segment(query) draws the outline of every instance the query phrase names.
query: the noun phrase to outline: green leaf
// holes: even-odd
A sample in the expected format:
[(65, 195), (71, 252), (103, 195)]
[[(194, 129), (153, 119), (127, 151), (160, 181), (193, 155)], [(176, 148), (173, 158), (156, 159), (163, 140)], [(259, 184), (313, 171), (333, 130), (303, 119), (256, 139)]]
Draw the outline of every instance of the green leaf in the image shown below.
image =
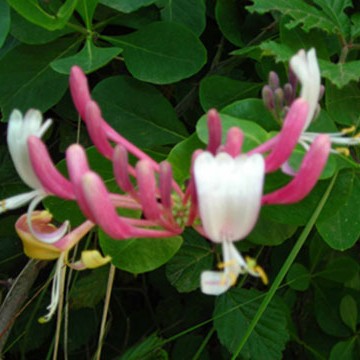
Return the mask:
[(284, 224), (280, 224), (272, 221), (261, 215), (257, 222), (255, 227), (252, 231), (248, 236), (247, 239), (253, 243), (260, 245), (270, 246), (274, 246), (279, 245), (289, 238), (293, 235), (297, 228), (296, 226)]
[(265, 56), (274, 56), (276, 60), (276, 62), (288, 62), (290, 58), (294, 55), (294, 50), (288, 46), (284, 44), (275, 42), (276, 41), (267, 41), (265, 42), (264, 42), (260, 45), (260, 49), (263, 51), (262, 55)]
[(179, 24), (166, 22), (154, 22), (129, 35), (120, 37), (106, 37), (107, 40), (124, 49), (123, 54), (126, 66), (132, 75), (136, 78), (140, 80), (157, 84), (166, 84), (176, 82), (189, 77), (199, 71), (206, 62), (206, 49), (200, 41), (191, 31)]
[(150, 147), (156, 145), (173, 144), (183, 140), (186, 133), (185, 127), (177, 118), (174, 110), (168, 100), (156, 89), (152, 86), (141, 82), (129, 77), (123, 76), (119, 76), (106, 79), (97, 84), (93, 91), (93, 96), (100, 104), (104, 118), (112, 126), (123, 136), (135, 144), (143, 148)]
[(200, 276), (202, 271), (211, 269), (213, 262), (213, 252), (209, 243), (194, 231), (189, 230), (184, 233), (184, 242), (181, 248), (171, 260), (166, 264), (166, 275), (171, 284), (176, 288), (178, 292), (189, 292), (198, 288), (200, 284)]
[(309, 288), (311, 277), (310, 279), (310, 274), (307, 268), (303, 265), (299, 263), (294, 263), (291, 267), (287, 275), (287, 282), (290, 288), (291, 288), (298, 291), (305, 291)]
[(167, 360), (166, 352), (162, 349), (160, 347), (163, 341), (156, 334), (152, 334), (139, 344), (133, 346), (128, 350), (127, 350), (125, 354), (120, 357), (116, 358), (116, 360), (140, 360), (138, 359), (147, 360)]
[[(287, 25), (291, 18), (287, 16), (283, 16), (280, 20), (280, 44), (286, 45), (293, 50), (294, 54), (300, 49), (309, 49), (313, 47), (317, 50), (316, 51), (317, 57), (322, 58), (329, 58), (329, 47), (328, 43), (332, 39), (319, 29), (315, 29), (305, 32), (300, 26), (290, 29), (288, 29)], [(337, 40), (335, 37), (336, 45), (337, 47)]]
[(344, 86), (341, 90), (330, 82), (331, 81), (327, 80), (326, 85), (326, 107), (328, 112), (330, 116), (335, 122), (340, 124), (349, 126), (358, 124), (360, 111), (360, 91), (356, 83), (351, 83)]
[(200, 100), (202, 108), (207, 111), (211, 108), (221, 109), (237, 100), (245, 99), (251, 97), (256, 97), (261, 90), (262, 84), (251, 82), (244, 82), (221, 76), (214, 75), (203, 78), (200, 83)]
[(241, 6), (237, 0), (220, 0), (216, 2), (215, 14), (216, 20), (218, 24), (221, 31), (227, 40), (228, 40), (234, 45), (242, 47), (243, 45), (240, 23), (239, 19), (241, 19)]
[(349, 37), (350, 33), (350, 20), (348, 16), (343, 12), (347, 8), (352, 7), (352, 0), (312, 0), (321, 7), (323, 14), (325, 14), (332, 23), (333, 23), (336, 33), (339, 33), (345, 38)]
[(10, 17), (10, 9), (8, 5), (5, 1), (6, 0), (0, 0), (0, 48), (2, 47), (7, 37), (8, 33), (10, 29), (10, 22), (11, 24)]
[[(243, 131), (244, 135), (243, 151), (247, 151), (259, 145), (267, 140), (267, 133), (259, 126), (254, 122), (241, 119), (221, 113), (219, 114), (222, 120), (223, 136), (222, 141), (225, 142), (226, 138), (227, 131), (232, 127), (238, 127)], [(207, 144), (208, 140), (208, 134), (207, 121), (206, 114), (200, 118), (197, 124), (196, 129), (197, 134), (200, 140)]]
[(70, 74), (71, 68), (72, 66), (76, 65), (80, 66), (85, 73), (90, 73), (104, 66), (120, 53), (122, 52), (122, 49), (114, 47), (103, 48), (97, 47), (94, 45), (91, 39), (88, 39), (85, 44), (82, 50), (78, 53), (69, 57), (58, 59), (54, 61), (50, 64), (53, 69), (59, 73), (64, 74)]
[(148, 6), (156, 2), (156, 0), (120, 0), (122, 1), (116, 0), (101, 0), (98, 2), (116, 10), (120, 12), (126, 13), (130, 13), (144, 6)]
[(277, 130), (279, 126), (271, 114), (268, 110), (264, 105), (263, 101), (259, 99), (244, 99), (235, 102), (227, 106), (220, 111), (225, 114), (242, 119), (253, 121), (268, 131), (276, 129)]
[(7, 0), (11, 7), (13, 7), (18, 13), (29, 21), (37, 25), (49, 30), (56, 30), (64, 28), (66, 24), (71, 16), (77, 4), (77, 0), (66, 0), (63, 4), (58, 10), (56, 14), (52, 14), (48, 13), (42, 8), (37, 0), (29, 0), (25, 1), (21, 0)]
[[(231, 353), (235, 352), (239, 343), (262, 301), (262, 293), (258, 291), (241, 289), (236, 288), (217, 298), (214, 313), (214, 324), (220, 341)], [(264, 358), (264, 354), (266, 354), (266, 359), (278, 359), (282, 358), (282, 352), (288, 339), (286, 314), (279, 302), (274, 299), (269, 305), (262, 316), (243, 349), (242, 355), (246, 358), (250, 358), (255, 360)]]
[(293, 28), (300, 24), (306, 32), (314, 28), (318, 28), (331, 34), (339, 31), (339, 29), (335, 27), (333, 22), (323, 12), (301, 0), (294, 0), (290, 1), (286, 0), (252, 0), (254, 4), (246, 7), (251, 12), (257, 12), (262, 14), (276, 10), (280, 12), (283, 15), (289, 15), (293, 20), (288, 25), (289, 28)]
[(340, 341), (334, 345), (331, 351), (329, 358), (329, 360), (354, 360), (356, 359), (355, 350), (356, 340), (356, 336), (344, 341)]
[(359, 37), (360, 35), (360, 13), (356, 13), (352, 15), (351, 20), (352, 24), (351, 29), (351, 36), (353, 40)]
[(326, 266), (324, 270), (319, 273), (319, 276), (326, 279), (337, 282), (342, 283), (349, 281), (359, 272), (360, 268), (359, 264), (355, 260), (350, 257), (343, 256), (338, 258), (331, 260)]
[(357, 325), (358, 312), (357, 303), (351, 295), (347, 295), (342, 298), (340, 305), (340, 315), (344, 323), (355, 333)]
[(344, 63), (339, 63), (335, 64), (330, 62), (330, 61), (319, 59), (319, 63), (321, 70), (321, 75), (337, 86), (339, 88), (343, 87), (352, 81), (358, 81), (360, 78), (360, 60), (351, 61)]
[(3, 113), (4, 119), (7, 119), (11, 110), (16, 108), (24, 112), (30, 108), (34, 108), (45, 111), (58, 102), (66, 90), (68, 85), (68, 77), (57, 73), (51, 69), (50, 63), (56, 59), (65, 55), (71, 51), (75, 45), (72, 40), (67, 39), (54, 43), (38, 46), (21, 45), (16, 47), (0, 60), (0, 77), (2, 80), (0, 83), (0, 105)]
[(180, 142), (172, 148), (167, 159), (172, 166), (172, 170), (174, 179), (180, 184), (181, 184), (190, 177), (190, 171), (192, 155), (195, 150), (204, 148), (204, 143), (200, 141), (196, 133), (194, 133), (186, 139)]
[(91, 30), (93, 17), (96, 7), (99, 0), (78, 0), (78, 3), (76, 9), (77, 11), (81, 16), (86, 25), (86, 29)]
[(350, 331), (343, 323), (340, 317), (339, 307), (340, 301), (342, 297), (342, 293), (341, 289), (332, 288), (328, 289), (317, 286), (315, 289), (315, 313), (316, 319), (319, 325), (324, 332), (329, 335), (339, 337), (346, 337), (350, 335)]
[(170, 260), (180, 248), (183, 241), (181, 236), (176, 236), (169, 238), (143, 238), (127, 240), (115, 240), (111, 238), (106, 234), (100, 230), (99, 233), (100, 245), (105, 254), (111, 256), (113, 265), (122, 270), (137, 274), (151, 271), (161, 266)]
[(352, 247), (356, 242), (360, 235), (360, 212), (353, 210), (360, 208), (360, 179), (355, 178), (351, 194), (346, 202), (336, 214), (322, 221), (319, 221), (316, 225), (319, 232), (328, 245), (334, 249), (342, 251)]
[(14, 11), (11, 11), (11, 35), (20, 41), (26, 44), (45, 44), (50, 42), (64, 35), (74, 32), (72, 28), (67, 27), (61, 30), (50, 31), (27, 21), (27, 20)]
[(206, 9), (204, 0), (167, 0), (163, 2), (165, 5), (161, 11), (161, 19), (165, 21), (178, 23), (184, 25), (190, 29), (199, 37), (204, 30), (206, 23)]
[(107, 287), (107, 283), (109, 268), (108, 266), (105, 266), (95, 270), (93, 270), (84, 276), (83, 275), (80, 279), (78, 278), (75, 285), (72, 289), (70, 295), (71, 306), (76, 309), (85, 308), (93, 308), (104, 298), (106, 291)]

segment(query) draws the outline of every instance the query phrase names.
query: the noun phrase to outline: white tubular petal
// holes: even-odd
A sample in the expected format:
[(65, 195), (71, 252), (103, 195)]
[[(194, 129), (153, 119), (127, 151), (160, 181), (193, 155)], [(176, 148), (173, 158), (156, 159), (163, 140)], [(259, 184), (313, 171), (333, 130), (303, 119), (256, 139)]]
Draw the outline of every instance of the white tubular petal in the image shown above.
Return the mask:
[(208, 295), (219, 295), (227, 291), (232, 285), (231, 278), (226, 276), (225, 272), (217, 271), (204, 271), (201, 275), (201, 292)]
[(0, 214), (6, 211), (18, 208), (26, 204), (36, 197), (40, 193), (36, 190), (33, 191), (17, 195), (0, 201)]
[(232, 241), (243, 239), (252, 229), (257, 219), (260, 208), (263, 188), (264, 172), (264, 161), (261, 155), (257, 154), (250, 156), (241, 155), (235, 158), (226, 153), (220, 153), (214, 157), (208, 152), (204, 152), (195, 159), (194, 170), (196, 187), (198, 196), (200, 215), (204, 229), (209, 239), (215, 242)]
[(9, 121), (7, 140), (9, 151), (15, 167), (19, 175), (25, 184), (34, 189), (41, 189), (42, 187), (32, 168), (28, 153), (27, 140), (29, 136), (38, 132), (41, 124), (41, 113), (35, 110), (29, 110), (24, 121), (21, 114), (18, 110), (14, 110), (11, 114)]
[(22, 131), (23, 135), (27, 138), (30, 135), (34, 135), (37, 133), (41, 126), (42, 120), (42, 115), (40, 111), (33, 109), (29, 109), (25, 114), (23, 122), (23, 127)]
[(320, 71), (316, 55), (315, 49), (311, 48), (306, 54), (304, 50), (300, 50), (297, 54), (292, 57), (290, 61), (290, 65), (292, 69), (301, 83), (302, 86), (300, 96), (305, 100), (306, 100), (309, 106), (309, 111), (304, 129), (304, 131), (306, 130), (315, 115), (318, 104), (320, 94), (320, 90), (321, 80)]

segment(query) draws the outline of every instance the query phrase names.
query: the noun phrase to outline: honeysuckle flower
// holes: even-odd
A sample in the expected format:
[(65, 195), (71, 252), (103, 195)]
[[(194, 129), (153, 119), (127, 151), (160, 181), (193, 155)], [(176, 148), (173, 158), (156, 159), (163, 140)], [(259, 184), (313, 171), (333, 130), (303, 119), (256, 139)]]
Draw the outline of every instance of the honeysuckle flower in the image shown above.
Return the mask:
[[(311, 144), (320, 133), (306, 132), (309, 126), (319, 113), (320, 109), (319, 102), (324, 92), (324, 88), (321, 84), (321, 75), (315, 49), (313, 48), (306, 52), (302, 49), (290, 59), (290, 72), (291, 76), (290, 83), (286, 84), (283, 89), (279, 87), (279, 79), (275, 73), (270, 73), (269, 78), (269, 85), (264, 86), (263, 91), (263, 98), (266, 105), (274, 114), (277, 118), (281, 117), (281, 114), (287, 111), (289, 105), (294, 102), (296, 90), (296, 84), (295, 79), (299, 81), (301, 86), (300, 97), (306, 101), (309, 107), (307, 118), (303, 126), (302, 133), (299, 139), (299, 144), (301, 144), (305, 150), (308, 150)], [(358, 134), (348, 137), (345, 135), (354, 134), (355, 130), (355, 126), (353, 126), (334, 133), (328, 133), (331, 143), (340, 146), (330, 150), (333, 153), (341, 153), (347, 155), (349, 154), (348, 146), (356, 145), (360, 145), (360, 138)], [(283, 167), (283, 171), (291, 176), (296, 173), (286, 162)]]
[[(214, 110), (210, 111), (208, 119), (209, 133), (209, 144), (206, 151), (196, 153), (193, 160), (193, 175), (196, 194), (196, 200), (201, 221), (202, 233), (213, 242), (222, 244), (223, 261), (220, 265), (221, 271), (204, 271), (201, 276), (201, 289), (204, 294), (219, 295), (226, 291), (235, 284), (239, 274), (247, 273), (260, 277), (266, 283), (267, 279), (263, 270), (252, 260), (245, 260), (232, 243), (244, 239), (251, 231), (255, 225), (262, 205), (269, 204), (289, 204), (303, 199), (312, 189), (319, 177), (326, 163), (330, 148), (329, 136), (321, 135), (316, 138), (304, 158), (299, 171), (287, 185), (269, 194), (263, 194), (263, 186), (265, 174), (279, 169), (288, 159), (297, 143), (308, 115), (308, 105), (302, 98), (294, 102), (287, 114), (282, 131), (275, 139), (244, 154), (241, 151), (243, 136), (242, 132), (236, 128), (231, 128), (228, 133), (226, 143), (221, 146), (221, 127), (220, 118)], [(268, 151), (268, 156), (262, 155)]]
[[(106, 264), (112, 260), (108, 255), (104, 257), (96, 250), (84, 250), (81, 254), (81, 260), (74, 263), (69, 263), (67, 259), (70, 250), (94, 227), (94, 224), (88, 220), (70, 232), (60, 240), (51, 244), (47, 244), (34, 236), (28, 224), (29, 222), (27, 218), (29, 215), (25, 214), (18, 219), (15, 225), (15, 229), (23, 244), (24, 252), (30, 258), (41, 260), (57, 260), (54, 275), (52, 282), (51, 301), (47, 309), (49, 312), (38, 320), (42, 323), (49, 321), (56, 311), (58, 306), (61, 288), (61, 284), (66, 274), (63, 266), (67, 265), (77, 270), (92, 269)], [(32, 228), (35, 229), (37, 234), (43, 234), (42, 238), (46, 237), (46, 235), (56, 231), (56, 227), (51, 223), (52, 219), (52, 215), (47, 211), (35, 211), (31, 213), (31, 220)]]
[[(20, 177), (26, 185), (34, 190), (22, 194), (11, 197), (0, 202), (0, 213), (9, 210), (20, 207), (30, 202), (28, 212), (30, 215), (39, 202), (48, 195), (52, 194), (67, 198), (73, 198), (72, 193), (71, 186), (49, 163), (42, 158), (38, 148), (34, 148), (30, 146), (32, 141), (40, 138), (52, 124), (50, 118), (42, 124), (42, 116), (39, 111), (31, 109), (23, 117), (20, 111), (15, 110), (11, 113), (8, 127), (7, 140), (9, 151), (15, 167)], [(68, 222), (65, 222), (61, 227), (52, 233), (47, 234), (43, 241), (48, 242), (54, 242), (62, 238), (67, 230)], [(46, 186), (39, 177), (34, 167), (42, 167), (48, 179)], [(35, 236), (37, 231), (33, 228), (29, 219), (29, 228)], [(40, 238), (43, 235), (40, 233), (36, 235)], [(29, 215), (28, 219), (32, 218)]]

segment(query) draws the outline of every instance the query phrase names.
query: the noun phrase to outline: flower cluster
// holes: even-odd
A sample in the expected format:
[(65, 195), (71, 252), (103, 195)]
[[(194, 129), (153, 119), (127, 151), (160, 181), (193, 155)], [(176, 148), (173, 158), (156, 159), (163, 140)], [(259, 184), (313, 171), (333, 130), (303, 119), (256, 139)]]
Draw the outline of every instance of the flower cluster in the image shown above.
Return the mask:
[[(209, 139), (206, 149), (194, 151), (188, 182), (185, 188), (174, 180), (170, 163), (165, 161), (158, 163), (114, 130), (105, 120), (97, 103), (92, 99), (86, 77), (79, 67), (73, 67), (70, 76), (70, 90), (76, 109), (85, 123), (91, 139), (100, 154), (111, 162), (119, 192), (109, 191), (100, 175), (90, 168), (84, 148), (78, 144), (71, 145), (66, 152), (67, 178), (57, 170), (41, 137), (51, 124), (49, 119), (42, 125), (42, 115), (37, 110), (29, 110), (24, 117), (15, 109), (9, 118), (8, 143), (11, 156), (20, 177), (33, 190), (1, 201), (1, 211), (10, 210), (30, 202), (27, 214), (20, 218), (15, 227), (24, 244), (24, 251), (30, 257), (42, 259), (60, 259), (60, 264), (68, 263), (67, 254), (76, 243), (96, 225), (111, 237), (118, 240), (143, 237), (164, 238), (181, 234), (185, 226), (193, 226), (196, 230), (214, 243), (222, 243), (223, 262), (219, 264), (220, 271), (203, 271), (201, 278), (201, 290), (207, 294), (219, 295), (234, 285), (239, 274), (247, 273), (261, 278), (266, 284), (267, 280), (264, 270), (252, 259), (244, 259), (233, 243), (245, 238), (255, 226), (262, 205), (273, 204), (288, 204), (300, 201), (312, 190), (318, 180), (327, 161), (332, 142), (338, 139), (337, 135), (314, 134), (304, 132), (316, 114), (321, 91), (319, 70), (314, 49), (307, 53), (301, 51), (291, 59), (292, 81), (281, 90), (277, 76), (272, 73), (270, 86), (264, 88), (263, 94), (270, 108), (286, 113), (280, 132), (269, 140), (246, 153), (242, 151), (244, 135), (240, 128), (229, 128), (224, 143), (220, 116), (215, 109), (208, 112)], [(51, 215), (45, 211), (34, 211), (38, 204), (49, 194), (67, 200), (75, 200), (87, 220), (72, 231), (67, 220), (58, 229), (51, 224)], [(267, 174), (284, 168), (298, 143), (305, 144), (307, 151), (297, 172), (290, 171), (292, 177), (286, 185), (272, 192), (264, 194), (264, 181)], [(110, 257), (102, 257), (99, 252), (83, 252), (80, 261), (70, 265), (78, 269), (98, 266), (110, 261)], [(296, 77), (302, 85), (300, 96), (296, 97)], [(128, 160), (129, 154), (137, 159), (133, 166)], [(53, 313), (55, 301), (49, 312)], [(121, 209), (127, 209), (125, 217)]]

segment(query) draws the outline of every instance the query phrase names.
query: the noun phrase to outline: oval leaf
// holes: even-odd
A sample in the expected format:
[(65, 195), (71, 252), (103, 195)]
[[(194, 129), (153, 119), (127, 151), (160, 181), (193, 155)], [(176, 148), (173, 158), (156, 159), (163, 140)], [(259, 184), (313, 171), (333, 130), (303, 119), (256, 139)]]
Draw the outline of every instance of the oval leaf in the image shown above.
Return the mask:
[(136, 274), (147, 272), (156, 269), (171, 259), (179, 249), (182, 243), (182, 237), (178, 236), (164, 239), (143, 238), (126, 240), (115, 240), (111, 238), (106, 234), (100, 230), (99, 233), (100, 245), (104, 253), (112, 257), (112, 262), (117, 268)]
[(123, 54), (127, 68), (134, 77), (140, 80), (158, 84), (169, 84), (187, 78), (196, 73), (202, 68), (206, 61), (206, 49), (200, 41), (191, 31), (176, 23), (162, 22), (154, 22), (129, 35), (118, 38), (106, 38), (111, 42), (124, 49)]

